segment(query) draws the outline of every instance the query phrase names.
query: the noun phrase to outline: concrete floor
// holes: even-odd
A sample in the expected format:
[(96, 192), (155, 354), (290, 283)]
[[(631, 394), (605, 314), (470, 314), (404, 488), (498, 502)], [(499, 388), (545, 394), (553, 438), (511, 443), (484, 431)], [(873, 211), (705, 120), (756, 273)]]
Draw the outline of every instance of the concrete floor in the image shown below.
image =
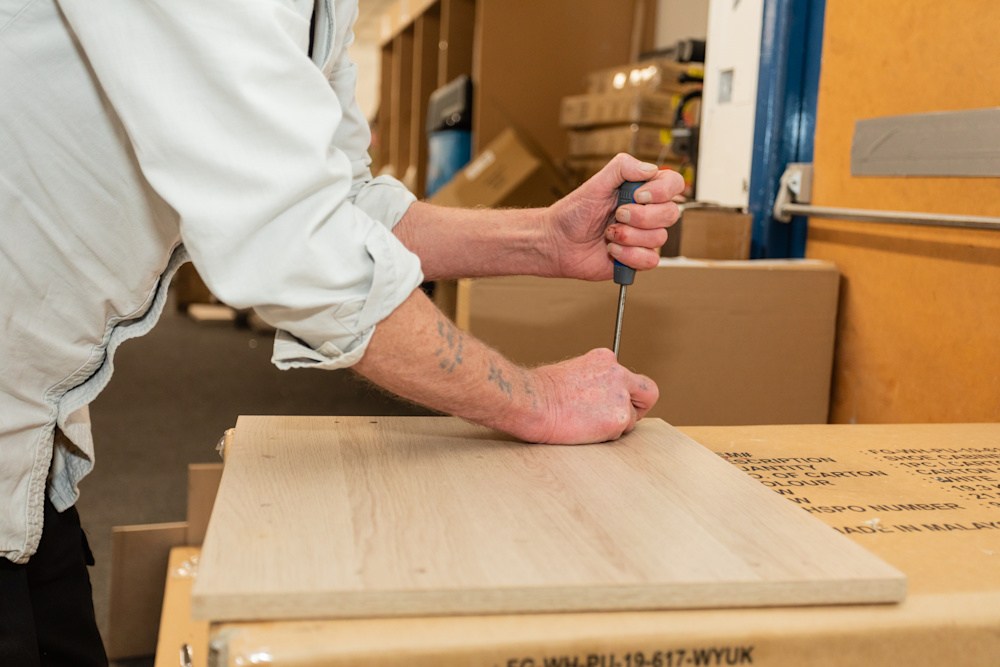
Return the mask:
[[(97, 562), (91, 572), (98, 623), (106, 637), (107, 631), (111, 526), (181, 521), (186, 517), (187, 463), (220, 461), (214, 447), (226, 429), (232, 427), (240, 414), (299, 415), (430, 415), (424, 408), (395, 399), (348, 371), (278, 370), (270, 363), (271, 337), (234, 324), (198, 324), (168, 304), (161, 320), (148, 336), (125, 342), (115, 356), (115, 374), (105, 391), (90, 407), (97, 453), (94, 472), (81, 483), (81, 497), (77, 505)], [(112, 663), (118, 667), (151, 667), (152, 657)]]

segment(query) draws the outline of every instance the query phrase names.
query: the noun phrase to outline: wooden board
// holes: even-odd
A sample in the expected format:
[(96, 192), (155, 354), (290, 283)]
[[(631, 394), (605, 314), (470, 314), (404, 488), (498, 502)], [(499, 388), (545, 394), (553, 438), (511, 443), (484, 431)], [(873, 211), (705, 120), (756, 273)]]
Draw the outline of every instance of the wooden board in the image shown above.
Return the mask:
[[(843, 423), (996, 422), (1000, 416), (1000, 309), (994, 307), (1000, 298), (1000, 233), (990, 230), (934, 228), (813, 219), (809, 223), (807, 256), (835, 262), (844, 275), (830, 420)], [(1000, 178), (852, 177), (849, 163), (856, 120), (906, 114), (996, 107), (1000, 85), (1000, 66), (995, 59), (982, 59), (982, 44), (992, 43), (1000, 23), (1000, 4), (992, 0), (972, 0), (956, 5), (925, 0), (885, 0), (878, 2), (827, 1), (817, 116), (812, 204), (823, 206), (991, 216), (1000, 216)]]
[(192, 608), (195, 618), (221, 620), (743, 606), (900, 601), (905, 595), (905, 576), (781, 498), (660, 420), (644, 420), (634, 433), (616, 442), (582, 447), (531, 446), (451, 417), (240, 417), (228, 457), (193, 592)]
[(106, 648), (109, 659), (113, 660), (154, 654), (156, 646), (158, 625), (163, 597), (164, 580), (170, 549), (184, 544), (187, 533), (187, 522), (168, 523), (112, 527), (112, 544), (108, 634)]
[[(378, 667), (619, 666), (763, 665), (767, 667), (922, 666), (997, 667), (1000, 651), (1000, 556), (996, 545), (1000, 506), (981, 501), (928, 469), (954, 468), (956, 451), (980, 454), (974, 469), (1000, 474), (1000, 424), (868, 425), (821, 425), (685, 428), (681, 430), (738, 468), (760, 477), (792, 505), (812, 508), (815, 516), (908, 574), (908, 598), (899, 605), (848, 605), (755, 609), (711, 609), (631, 612), (221, 623), (212, 627), (215, 667), (246, 667), (254, 656), (266, 655), (270, 664), (285, 667)], [(899, 449), (924, 450), (924, 454), (894, 456)]]

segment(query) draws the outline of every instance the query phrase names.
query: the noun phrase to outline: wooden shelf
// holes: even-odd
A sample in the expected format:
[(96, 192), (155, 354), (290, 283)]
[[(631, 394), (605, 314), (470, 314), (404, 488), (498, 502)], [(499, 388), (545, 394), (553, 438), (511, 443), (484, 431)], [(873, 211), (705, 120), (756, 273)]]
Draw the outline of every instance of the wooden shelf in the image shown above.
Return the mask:
[(391, 81), (389, 101), (389, 116), (379, 121), (389, 123), (389, 163), (393, 168), (393, 173), (399, 178), (403, 178), (410, 163), (410, 140), (412, 105), (413, 71), (412, 63), (413, 57), (414, 28), (410, 26), (393, 37), (392, 48)]
[(410, 118), (410, 142), (409, 151), (410, 161), (403, 179), (416, 192), (421, 194), (425, 193), (426, 177), (426, 168), (419, 167), (428, 163), (428, 148), (426, 128), (426, 111), (431, 93), (438, 87), (439, 46), (440, 40), (441, 8), (439, 4), (435, 4), (430, 7), (414, 21), (414, 46), (413, 59), (412, 104)]
[(441, 0), (441, 34), (440, 49), (438, 53), (438, 77), (437, 86), (441, 87), (461, 75), (472, 76), (473, 47), (473, 27), (475, 20), (475, 0)]

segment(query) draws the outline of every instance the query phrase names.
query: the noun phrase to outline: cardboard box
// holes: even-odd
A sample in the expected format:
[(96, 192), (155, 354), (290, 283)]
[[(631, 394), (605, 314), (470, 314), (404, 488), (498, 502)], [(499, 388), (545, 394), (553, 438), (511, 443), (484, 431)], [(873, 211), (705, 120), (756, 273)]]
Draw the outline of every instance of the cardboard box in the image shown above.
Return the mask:
[(486, 149), (456, 174), (454, 178), (436, 192), (428, 201), (436, 205), (461, 207), (540, 207), (549, 205), (569, 192), (566, 180), (547, 159), (531, 147), (512, 130), (508, 129), (488, 145)]
[(753, 220), (751, 215), (738, 209), (710, 206), (687, 205), (682, 207), (682, 214), (680, 220), (669, 228), (667, 242), (661, 249), (661, 257), (685, 257), (695, 259), (735, 260), (749, 260)]
[[(832, 263), (797, 260), (715, 262), (664, 258), (656, 269), (639, 273), (627, 294), (620, 353), (621, 363), (652, 378), (659, 386), (660, 400), (650, 413), (675, 425), (767, 424), (822, 423), (827, 420), (838, 300), (839, 272)], [(595, 283), (565, 279), (508, 277), (459, 280), (456, 323), (515, 361), (530, 366), (559, 361), (601, 347), (611, 348), (619, 289), (612, 281)]]
[(200, 546), (183, 546), (170, 549), (155, 651), (154, 667), (176, 667), (187, 664), (183, 660), (190, 655), (190, 667), (208, 667), (207, 649), (210, 625), (208, 621), (196, 621), (191, 619), (191, 591), (197, 572), (201, 550)]
[(701, 88), (703, 84), (699, 80), (704, 78), (704, 63), (683, 63), (662, 59), (653, 59), (637, 63), (598, 70), (587, 75), (587, 93), (605, 93), (623, 90), (638, 90), (652, 92), (687, 93)]
[(671, 128), (630, 124), (582, 130), (570, 130), (568, 134), (570, 156), (595, 156), (614, 155), (618, 153), (627, 153), (640, 158), (656, 162), (665, 161), (679, 161), (682, 156), (677, 155), (670, 150), (672, 142)]
[[(174, 662), (165, 662), (157, 647), (164, 642), (161, 614), (169, 614), (169, 609), (162, 585), (164, 567), (171, 562), (169, 578), (175, 576), (174, 553), (184, 545), (201, 545), (222, 474), (222, 464), (195, 464), (188, 465), (187, 520), (182, 522), (113, 527), (108, 631), (105, 639), (108, 656), (111, 661), (157, 654), (156, 666), (176, 665), (180, 644), (171, 647), (167, 654)], [(194, 662), (196, 667), (206, 663), (203, 647)], [(184, 619), (174, 620), (174, 625), (189, 626), (189, 612)], [(187, 581), (186, 597), (190, 598), (190, 581)], [(201, 635), (207, 636), (207, 624), (203, 624)], [(226, 442), (232, 439), (232, 432), (227, 432)]]
[[(910, 579), (910, 596), (964, 594), (994, 591), (994, 603), (1000, 602), (1000, 424), (835, 425), (719, 428), (705, 427), (685, 429), (686, 433), (777, 493), (902, 570)], [(994, 636), (1000, 649), (1000, 619), (994, 617)], [(1000, 653), (996, 653), (994, 664), (1000, 664)]]
[(633, 123), (671, 127), (675, 124), (676, 109), (682, 97), (680, 94), (665, 94), (640, 91), (626, 91), (607, 93), (578, 95), (563, 98), (561, 103), (560, 124), (564, 127), (586, 127), (598, 125)]
[(1000, 663), (1000, 504), (1000, 424), (924, 424), (920, 425), (824, 425), (685, 428), (683, 432), (904, 572), (910, 581), (909, 597), (899, 605), (849, 605), (829, 607), (518, 615), (225, 624), (213, 629), (212, 666), (237, 667), (265, 654), (268, 664), (287, 667), (351, 666), (466, 667), (588, 667), (669, 667), (703, 665), (755, 665), (759, 667), (840, 667), (847, 665), (926, 667), (994, 667)]

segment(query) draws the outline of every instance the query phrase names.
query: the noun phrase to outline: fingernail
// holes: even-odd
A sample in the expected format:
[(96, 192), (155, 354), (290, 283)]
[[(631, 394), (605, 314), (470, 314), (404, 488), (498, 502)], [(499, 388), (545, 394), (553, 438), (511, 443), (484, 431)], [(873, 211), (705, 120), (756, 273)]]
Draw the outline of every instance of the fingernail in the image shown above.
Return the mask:
[(616, 212), (615, 217), (618, 222), (624, 223), (628, 223), (630, 219), (630, 214), (629, 210), (623, 208), (619, 208)]
[(609, 241), (614, 239), (614, 232), (613, 228), (611, 226), (607, 227), (605, 232), (605, 236)]
[(635, 192), (633, 197), (636, 203), (644, 204), (652, 202), (652, 197), (650, 191), (640, 190)]
[(639, 169), (646, 172), (654, 172), (658, 170), (658, 167), (654, 164), (649, 163), (645, 162), (640, 162)]
[(622, 250), (622, 246), (615, 243), (607, 243), (607, 249), (610, 255), (616, 258), (620, 257)]

